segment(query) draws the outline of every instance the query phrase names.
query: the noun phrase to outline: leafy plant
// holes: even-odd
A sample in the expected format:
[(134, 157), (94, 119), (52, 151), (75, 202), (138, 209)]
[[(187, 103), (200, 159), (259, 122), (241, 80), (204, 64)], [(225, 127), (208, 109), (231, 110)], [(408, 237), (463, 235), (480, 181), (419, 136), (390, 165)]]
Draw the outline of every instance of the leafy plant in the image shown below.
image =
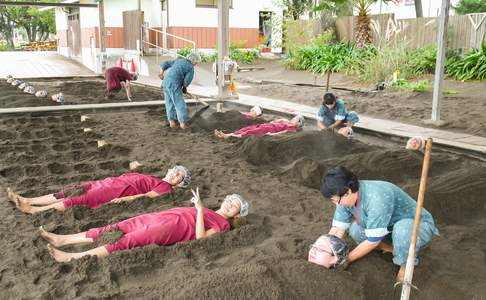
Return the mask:
[(193, 48), (191, 47), (186, 47), (179, 49), (177, 52), (177, 54), (183, 57), (187, 57), (191, 52), (192, 54)]
[(455, 5), (454, 7), (455, 11), (460, 15), (463, 15), (473, 13), (479, 13), (486, 12), (486, 2), (483, 0), (460, 0), (456, 7)]
[(392, 83), (388, 86), (393, 90), (397, 90), (411, 92), (425, 92), (430, 90), (431, 86), (429, 81), (427, 80), (422, 80), (413, 82), (409, 82), (404, 79), (400, 79), (395, 82)]
[(435, 69), (436, 61), (437, 50), (435, 46), (427, 46), (429, 47), (418, 48), (407, 52), (407, 56), (405, 66), (401, 68), (403, 76), (407, 78), (414, 77), (426, 74), (434, 73)]
[(451, 77), (455, 78), (457, 80), (482, 80), (486, 79), (486, 43), (483, 44), (481, 49), (473, 49), (460, 58), (458, 57), (451, 58), (446, 67), (446, 74)]

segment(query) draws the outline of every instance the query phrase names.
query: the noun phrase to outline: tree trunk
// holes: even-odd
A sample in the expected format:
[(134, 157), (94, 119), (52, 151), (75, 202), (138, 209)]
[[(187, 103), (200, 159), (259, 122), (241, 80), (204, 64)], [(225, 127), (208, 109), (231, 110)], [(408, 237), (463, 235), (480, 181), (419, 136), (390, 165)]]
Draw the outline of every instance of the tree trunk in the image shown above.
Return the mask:
[(358, 16), (356, 32), (356, 45), (358, 48), (362, 48), (371, 43), (370, 19), (369, 16)]
[(422, 17), (423, 17), (422, 3), (421, 0), (414, 0), (415, 6), (416, 16), (417, 18)]

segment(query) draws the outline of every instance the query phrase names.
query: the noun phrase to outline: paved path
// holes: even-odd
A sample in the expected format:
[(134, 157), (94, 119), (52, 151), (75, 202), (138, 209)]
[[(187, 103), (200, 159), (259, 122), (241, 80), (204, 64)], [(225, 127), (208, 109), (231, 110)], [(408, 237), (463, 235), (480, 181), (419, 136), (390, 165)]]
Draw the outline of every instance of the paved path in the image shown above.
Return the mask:
[(0, 52), (0, 61), (2, 66), (0, 69), (0, 77), (6, 77), (7, 75), (11, 75), (16, 78), (50, 77), (65, 76), (90, 75), (94, 74), (93, 72), (79, 63), (71, 59), (69, 59), (53, 51), (13, 51), (11, 52)]
[[(358, 129), (371, 131), (391, 136), (406, 138), (415, 136), (432, 137), (435, 143), (448, 147), (469, 151), (479, 154), (486, 159), (486, 138), (467, 134), (448, 131), (411, 125), (393, 121), (374, 118), (360, 115), (360, 122), (354, 126)], [(264, 109), (276, 112), (295, 114), (300, 114), (311, 120), (316, 120), (316, 117), (318, 108), (306, 105), (273, 99), (242, 94), (239, 94), (239, 99), (230, 101), (242, 105), (250, 106), (259, 105)], [(189, 87), (189, 92), (203, 97), (210, 98), (214, 97), (217, 93), (216, 87), (207, 87), (194, 84)], [(145, 84), (153, 84), (153, 81), (149, 80)]]

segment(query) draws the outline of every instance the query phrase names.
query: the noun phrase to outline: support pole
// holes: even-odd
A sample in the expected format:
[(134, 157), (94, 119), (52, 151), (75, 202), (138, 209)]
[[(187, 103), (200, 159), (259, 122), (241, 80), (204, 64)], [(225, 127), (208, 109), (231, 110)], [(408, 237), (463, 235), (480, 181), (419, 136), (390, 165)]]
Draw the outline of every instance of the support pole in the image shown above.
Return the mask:
[[(217, 69), (218, 79), (218, 100), (222, 103), (225, 99), (229, 98), (230, 93), (229, 86), (225, 86), (224, 81), (224, 63), (223, 61), (225, 56), (228, 56), (229, 52), (229, 0), (218, 0), (218, 37), (217, 41), (218, 53)], [(217, 107), (223, 107), (221, 105)]]
[(445, 57), (446, 47), (447, 29), (450, 1), (451, 0), (442, 0), (442, 4), (441, 8), (438, 41), (438, 48), (435, 73), (433, 99), (431, 120), (434, 122), (440, 122), (441, 99), (442, 95), (442, 88), (444, 71)]
[(412, 285), (412, 281), (415, 261), (415, 252), (417, 240), (418, 233), (420, 228), (420, 222), (424, 200), (426, 191), (431, 157), (433, 139), (429, 137), (427, 140), (425, 153), (422, 171), (417, 204), (411, 242), (408, 254), (404, 278), (404, 282), (402, 288), (401, 296), (401, 300), (408, 300), (410, 295), (410, 290)]
[(105, 29), (104, 8), (104, 4), (103, 0), (100, 0), (98, 4), (99, 14), (99, 31), (100, 55), (101, 71), (103, 74), (106, 69), (106, 47), (105, 40), (106, 36)]

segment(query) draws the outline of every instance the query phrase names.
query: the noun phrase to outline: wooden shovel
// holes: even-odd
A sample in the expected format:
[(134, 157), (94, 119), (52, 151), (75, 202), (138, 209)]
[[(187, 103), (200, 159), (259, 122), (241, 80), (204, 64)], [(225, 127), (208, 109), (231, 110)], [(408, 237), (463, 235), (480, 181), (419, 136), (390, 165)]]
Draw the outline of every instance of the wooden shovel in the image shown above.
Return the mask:
[(414, 268), (415, 256), (415, 252), (420, 223), (421, 216), (426, 190), (431, 157), (433, 139), (429, 137), (427, 140), (426, 145), (425, 154), (424, 158), (418, 197), (411, 243), (409, 249), (405, 272), (403, 286), (402, 284), (401, 300), (408, 300), (410, 296), (410, 292), (412, 285), (412, 280)]

